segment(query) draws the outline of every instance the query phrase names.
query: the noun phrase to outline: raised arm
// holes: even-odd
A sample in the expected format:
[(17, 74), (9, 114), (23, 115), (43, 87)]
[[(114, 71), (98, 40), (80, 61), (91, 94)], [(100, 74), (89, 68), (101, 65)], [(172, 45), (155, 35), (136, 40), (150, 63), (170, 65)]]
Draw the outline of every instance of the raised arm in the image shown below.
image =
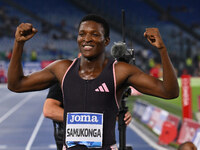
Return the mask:
[(16, 92), (22, 92), (27, 91), (38, 90), (46, 88), (50, 82), (46, 82), (49, 80), (49, 81), (54, 79), (56, 77), (48, 70), (50, 69), (45, 69), (38, 73), (32, 73), (34, 74), (28, 76), (24, 76), (21, 62), (22, 52), (23, 54), (23, 49), (25, 42), (34, 36), (37, 32), (38, 31), (34, 28), (33, 28), (32, 24), (28, 23), (22, 23), (17, 27), (15, 35), (15, 39), (14, 43), (12, 56), (10, 62), (8, 70), (8, 89), (9, 89)]
[(117, 72), (123, 72), (123, 74), (121, 73), (117, 73), (117, 80), (120, 85), (123, 80), (126, 80), (126, 83), (134, 87), (139, 91), (143, 93), (163, 98), (168, 99), (170, 99), (178, 97), (179, 93), (179, 89), (176, 75), (175, 70), (172, 64), (168, 55), (168, 53), (164, 43), (163, 42), (158, 29), (156, 28), (147, 28), (144, 34), (144, 35), (150, 43), (158, 49), (161, 59), (163, 70), (163, 81), (162, 81), (147, 74), (146, 74), (136, 67), (128, 64), (123, 63), (119, 63), (116, 71)]
[(145, 33), (144, 34), (144, 35), (150, 43), (151, 44), (157, 48), (160, 54), (162, 66), (163, 68), (163, 82), (161, 82), (161, 92), (163, 93), (163, 97), (166, 98), (173, 98), (178, 97), (179, 93), (179, 88), (178, 84), (177, 77), (175, 70), (168, 55), (168, 53), (165, 45), (163, 41), (159, 32), (158, 28), (147, 28)]

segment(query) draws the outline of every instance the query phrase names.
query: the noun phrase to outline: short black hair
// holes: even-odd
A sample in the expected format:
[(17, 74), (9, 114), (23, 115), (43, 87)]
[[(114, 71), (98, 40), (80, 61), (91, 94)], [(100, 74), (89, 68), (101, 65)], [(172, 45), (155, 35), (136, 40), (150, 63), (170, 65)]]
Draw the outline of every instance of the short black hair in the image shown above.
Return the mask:
[(110, 33), (110, 29), (109, 25), (106, 20), (102, 17), (98, 15), (94, 14), (89, 14), (85, 16), (84, 16), (80, 22), (78, 28), (79, 29), (82, 22), (87, 21), (93, 21), (99, 23), (103, 26), (105, 32), (104, 37), (109, 37)]

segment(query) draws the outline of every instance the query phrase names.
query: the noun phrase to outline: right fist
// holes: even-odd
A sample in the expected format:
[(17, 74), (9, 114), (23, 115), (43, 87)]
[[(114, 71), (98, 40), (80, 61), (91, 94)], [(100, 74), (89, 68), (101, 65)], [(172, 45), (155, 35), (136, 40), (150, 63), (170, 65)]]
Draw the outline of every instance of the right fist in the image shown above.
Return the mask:
[(37, 32), (38, 31), (34, 28), (33, 28), (32, 24), (28, 23), (22, 23), (17, 27), (16, 31), (15, 36), (16, 41), (19, 42), (24, 42), (28, 40), (34, 36)]

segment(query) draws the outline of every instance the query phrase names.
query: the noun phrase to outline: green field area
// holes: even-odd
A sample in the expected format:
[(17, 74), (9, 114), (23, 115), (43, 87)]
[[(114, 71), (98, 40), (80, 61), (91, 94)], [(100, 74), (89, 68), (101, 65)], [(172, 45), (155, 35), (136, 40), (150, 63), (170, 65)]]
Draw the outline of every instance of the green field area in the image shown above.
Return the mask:
[[(182, 98), (181, 85), (181, 81), (182, 80), (178, 79), (179, 83), (180, 91), (179, 97), (175, 99), (167, 100), (151, 96), (144, 95), (140, 96), (129, 96), (127, 99), (127, 106), (128, 106), (130, 111), (132, 111), (133, 104), (135, 100), (139, 99), (147, 101), (147, 102), (164, 109), (171, 113), (176, 115), (180, 117), (182, 117)], [(200, 95), (200, 78), (191, 78), (192, 97), (192, 105), (193, 117), (196, 121), (195, 114), (197, 111), (198, 113), (198, 98)]]

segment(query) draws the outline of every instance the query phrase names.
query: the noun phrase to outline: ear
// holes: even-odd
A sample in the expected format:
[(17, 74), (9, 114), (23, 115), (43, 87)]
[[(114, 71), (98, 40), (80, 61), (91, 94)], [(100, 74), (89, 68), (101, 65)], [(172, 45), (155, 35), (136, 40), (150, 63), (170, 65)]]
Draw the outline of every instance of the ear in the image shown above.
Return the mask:
[(110, 42), (110, 38), (108, 37), (106, 37), (104, 42), (105, 44), (106, 47)]

